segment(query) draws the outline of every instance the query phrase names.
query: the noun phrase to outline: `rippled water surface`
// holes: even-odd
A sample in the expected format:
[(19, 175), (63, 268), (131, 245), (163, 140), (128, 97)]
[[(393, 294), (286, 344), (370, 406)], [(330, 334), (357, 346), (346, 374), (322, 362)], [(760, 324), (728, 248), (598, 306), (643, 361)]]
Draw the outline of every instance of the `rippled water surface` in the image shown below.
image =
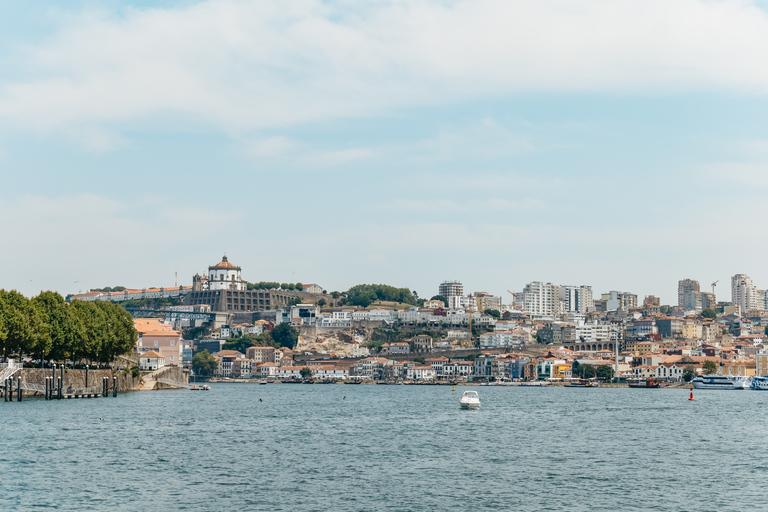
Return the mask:
[(699, 391), (691, 403), (685, 390), (476, 387), (484, 401), (480, 411), (459, 410), (458, 401), (462, 388), (423, 386), (214, 384), (208, 392), (172, 391), (122, 394), (116, 398), (83, 400), (0, 402), (0, 511), (49, 509), (64, 510), (188, 510), (192, 511), (265, 510), (285, 511), (306, 510), (549, 510), (556, 511), (643, 510), (714, 511), (768, 509), (767, 393), (744, 391)]

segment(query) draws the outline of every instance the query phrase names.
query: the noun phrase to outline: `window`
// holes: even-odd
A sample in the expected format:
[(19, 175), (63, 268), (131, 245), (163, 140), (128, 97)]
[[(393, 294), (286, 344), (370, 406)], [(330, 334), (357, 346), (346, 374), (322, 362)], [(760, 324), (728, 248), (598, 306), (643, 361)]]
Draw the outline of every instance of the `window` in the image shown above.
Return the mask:
[(170, 342), (170, 346), (175, 346), (175, 340), (171, 340)]
[(154, 342), (154, 346), (156, 347), (158, 346), (158, 342), (156, 339)]

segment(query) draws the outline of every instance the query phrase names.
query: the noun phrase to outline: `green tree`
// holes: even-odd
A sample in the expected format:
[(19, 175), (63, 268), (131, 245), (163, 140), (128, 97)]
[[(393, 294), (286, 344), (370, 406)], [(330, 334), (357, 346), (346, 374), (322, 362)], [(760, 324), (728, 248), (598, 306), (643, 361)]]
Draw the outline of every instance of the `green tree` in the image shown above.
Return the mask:
[(300, 370), (300, 374), (303, 379), (310, 379), (312, 376), (312, 372), (310, 368), (308, 367), (304, 367)]
[(715, 319), (717, 318), (717, 314), (716, 310), (712, 309), (705, 309), (701, 311), (701, 316), (705, 318)]
[(602, 364), (595, 367), (596, 375), (597, 378), (605, 381), (609, 381), (613, 379), (614, 375), (614, 368), (610, 365)]
[(578, 368), (578, 377), (585, 379), (590, 379), (596, 376), (596, 370), (594, 366), (589, 364), (580, 364)]
[(415, 357), (413, 360), (418, 363), (423, 365), (425, 364), (425, 360), (424, 358), (419, 356), (420, 357)]
[(713, 374), (717, 373), (718, 369), (718, 366), (716, 362), (711, 360), (706, 360), (703, 365), (703, 373), (708, 374)]
[(299, 282), (295, 284), (295, 289), (298, 291), (303, 291), (303, 284)]
[(240, 337), (233, 338), (225, 342), (223, 348), (226, 350), (234, 350), (243, 354), (246, 354), (247, 349), (252, 346), (254, 346), (254, 339), (249, 336), (238, 336)]
[(331, 294), (334, 299), (338, 299), (340, 297), (340, 293), (337, 291), (335, 291), (331, 293)]
[(412, 291), (407, 288), (397, 288), (389, 285), (381, 284), (358, 284), (349, 289), (346, 294), (349, 304), (366, 307), (372, 302), (377, 300), (397, 302), (415, 305), (418, 303), (418, 297)]
[(485, 315), (488, 315), (498, 319), (502, 316), (499, 310), (491, 309), (486, 309), (484, 312)]
[(296, 346), (298, 339), (298, 332), (294, 327), (287, 323), (281, 323), (271, 331), (271, 338), (281, 347), (286, 347), (292, 349)]
[(195, 354), (192, 359), (192, 368), (195, 374), (203, 376), (211, 376), (216, 372), (217, 363), (215, 359), (207, 350), (204, 350)]
[(684, 381), (686, 382), (690, 382), (696, 375), (696, 368), (693, 364), (689, 364), (684, 367), (683, 375), (682, 376)]
[(322, 298), (317, 301), (317, 305), (318, 307), (322, 307), (326, 305), (326, 300), (323, 298)]
[(35, 336), (32, 330), (32, 318), (35, 314), (29, 300), (25, 296), (14, 290), (7, 292), (0, 289), (0, 299), (4, 304), (4, 326), (5, 336), (3, 350), (3, 357), (16, 356), (20, 359), (25, 354), (30, 354), (34, 349)]

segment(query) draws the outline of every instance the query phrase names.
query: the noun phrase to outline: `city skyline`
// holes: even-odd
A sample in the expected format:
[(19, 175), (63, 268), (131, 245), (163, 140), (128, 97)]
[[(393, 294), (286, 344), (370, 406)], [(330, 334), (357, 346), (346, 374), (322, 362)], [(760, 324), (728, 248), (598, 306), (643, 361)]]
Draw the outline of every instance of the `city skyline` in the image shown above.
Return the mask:
[(115, 1), (107, 3), (45, 1), (0, 7), (0, 167), (1, 265), (10, 270), (0, 284), (31, 296), (49, 288), (65, 294), (102, 286), (166, 286), (186, 282), (227, 252), (249, 281), (310, 281), (341, 291), (359, 283), (388, 283), (432, 296), (443, 279), (459, 278), (468, 292), (483, 291), (503, 296), (535, 280), (563, 285), (590, 285), (596, 295), (613, 290), (659, 296), (665, 304), (675, 304), (679, 279), (698, 279), (704, 292), (718, 279), (717, 297), (730, 299), (728, 282), (733, 274), (747, 273), (758, 288), (768, 288), (768, 274), (759, 258), (768, 248), (753, 226), (768, 183), (767, 72), (768, 15), (759, 2), (583, 2), (577, 11), (553, 1), (402, 2), (237, 1)]

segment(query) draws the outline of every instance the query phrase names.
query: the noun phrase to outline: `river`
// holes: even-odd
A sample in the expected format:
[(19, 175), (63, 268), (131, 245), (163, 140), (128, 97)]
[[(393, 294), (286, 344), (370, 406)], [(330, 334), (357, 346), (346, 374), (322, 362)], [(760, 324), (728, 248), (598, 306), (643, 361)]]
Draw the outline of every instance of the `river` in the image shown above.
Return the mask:
[(53, 401), (34, 399), (18, 403), (0, 403), (0, 511), (55, 510), (319, 511), (522, 510), (573, 511), (644, 510), (711, 511), (768, 509), (767, 474), (768, 393), (749, 391), (695, 391), (695, 401), (689, 402), (687, 389), (471, 387), (480, 393), (483, 403), (479, 411), (460, 410), (458, 402), (462, 387), (430, 386), (239, 384), (213, 384), (210, 391), (168, 391), (125, 393), (113, 398)]

